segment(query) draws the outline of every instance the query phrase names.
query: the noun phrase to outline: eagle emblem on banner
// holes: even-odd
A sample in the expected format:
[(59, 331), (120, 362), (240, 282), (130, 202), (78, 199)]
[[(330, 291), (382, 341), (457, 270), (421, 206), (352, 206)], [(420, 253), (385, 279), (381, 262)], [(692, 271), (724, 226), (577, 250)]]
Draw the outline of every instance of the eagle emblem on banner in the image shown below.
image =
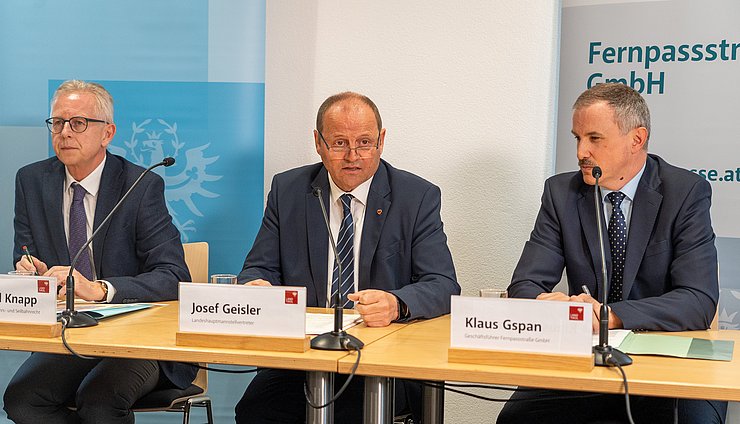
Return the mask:
[[(210, 143), (188, 148), (185, 142), (180, 140), (177, 133), (177, 122), (170, 123), (161, 118), (152, 119), (148, 118), (138, 123), (131, 122), (132, 133), (130, 138), (124, 142), (125, 148), (109, 145), (108, 149), (112, 153), (123, 157), (138, 165), (146, 168), (160, 161), (165, 157), (170, 156), (176, 158), (176, 164), (173, 168), (161, 168), (159, 174), (164, 178), (167, 204), (174, 223), (180, 232), (183, 242), (189, 242), (189, 233), (196, 233), (194, 217), (204, 217), (198, 206), (198, 202), (219, 197), (221, 195), (206, 188), (205, 183), (217, 181), (223, 176), (210, 174), (207, 168), (218, 160), (219, 156), (207, 156), (205, 152), (209, 147)], [(173, 207), (175, 202), (183, 202), (188, 213), (177, 213)]]

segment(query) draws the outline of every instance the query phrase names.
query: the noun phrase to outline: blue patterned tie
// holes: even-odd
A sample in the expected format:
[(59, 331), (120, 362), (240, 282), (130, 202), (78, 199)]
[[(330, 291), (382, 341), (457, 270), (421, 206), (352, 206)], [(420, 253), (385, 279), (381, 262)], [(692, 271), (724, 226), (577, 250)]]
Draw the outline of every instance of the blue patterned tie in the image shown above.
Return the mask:
[(608, 229), (608, 234), (610, 245), (612, 261), (612, 272), (610, 289), (608, 299), (608, 303), (620, 302), (623, 298), (623, 279), (627, 240), (627, 228), (625, 218), (621, 208), (621, 204), (625, 197), (624, 193), (618, 191), (607, 194), (607, 199), (612, 203), (612, 212)]
[[(74, 259), (74, 256), (84, 244), (87, 239), (87, 221), (84, 203), (84, 197), (87, 192), (82, 186), (77, 183), (73, 183), (72, 186), (74, 191), (72, 203), (70, 208), (69, 225), (69, 241), (68, 245), (70, 261)], [(76, 265), (76, 269), (89, 280), (93, 280), (89, 251), (88, 247), (80, 256)]]
[(340, 197), (343, 207), (343, 219), (339, 230), (339, 234), (337, 244), (337, 248), (342, 267), (341, 284), (339, 276), (339, 269), (336, 258), (333, 270), (332, 285), (332, 302), (333, 304), (335, 294), (339, 289), (340, 297), (340, 304), (344, 308), (349, 308), (353, 307), (353, 303), (346, 298), (348, 294), (354, 292), (354, 255), (353, 251), (354, 239), (354, 226), (350, 206), (353, 196), (349, 194), (345, 194)]

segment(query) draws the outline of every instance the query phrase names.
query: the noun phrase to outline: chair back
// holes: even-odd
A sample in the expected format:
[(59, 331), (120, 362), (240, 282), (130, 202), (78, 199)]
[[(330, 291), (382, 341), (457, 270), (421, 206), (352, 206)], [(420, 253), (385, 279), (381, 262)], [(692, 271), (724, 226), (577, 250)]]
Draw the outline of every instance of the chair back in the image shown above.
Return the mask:
[[(192, 282), (205, 283), (209, 282), (208, 273), (209, 247), (207, 242), (184, 243), (183, 245), (185, 256), (185, 261), (191, 275)], [(203, 389), (202, 396), (207, 392), (208, 384), (208, 374), (206, 369), (199, 369), (197, 374), (192, 384), (197, 386)], [(200, 366), (205, 366), (207, 363), (201, 363)]]
[[(714, 317), (711, 323), (710, 324), (710, 330), (719, 330), (719, 300), (718, 298), (717, 307)], [(720, 270), (719, 261), (717, 264), (718, 283), (719, 287), (717, 291), (721, 293), (721, 289), (720, 291), (719, 288), (721, 288), (721, 284), (719, 284), (720, 280)]]
[[(199, 387), (204, 391), (199, 395), (206, 395), (208, 388), (208, 372), (206, 369), (200, 368), (197, 373), (195, 378), (191, 384)], [(207, 363), (199, 363), (200, 366), (207, 366)]]
[(208, 268), (209, 254), (209, 247), (207, 242), (184, 243), (183, 245), (185, 256), (185, 261), (191, 276), (192, 282), (201, 283), (207, 283), (209, 280)]

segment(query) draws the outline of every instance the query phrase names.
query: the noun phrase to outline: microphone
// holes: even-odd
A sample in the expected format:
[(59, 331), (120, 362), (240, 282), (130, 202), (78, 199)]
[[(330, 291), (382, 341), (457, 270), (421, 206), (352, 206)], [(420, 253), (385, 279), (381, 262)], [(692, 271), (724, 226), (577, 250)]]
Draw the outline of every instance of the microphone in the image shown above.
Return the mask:
[(155, 164), (144, 170), (104, 219), (97, 228), (78, 251), (71, 262), (69, 273), (66, 279), (66, 308), (61, 313), (59, 321), (66, 322), (66, 327), (71, 328), (87, 327), (99, 324), (95, 319), (86, 314), (81, 314), (74, 310), (74, 279), (73, 272), (77, 262), (82, 253), (87, 249), (100, 230), (111, 218), (144, 176), (150, 171), (155, 168), (161, 166), (169, 167), (175, 163), (174, 157), (166, 157), (160, 162)]
[[(340, 303), (341, 298), (338, 290), (333, 296), (332, 302), (334, 305), (334, 330), (314, 337), (311, 341), (311, 349), (344, 351), (353, 350), (358, 350), (364, 347), (364, 343), (354, 336), (347, 333), (342, 329), (343, 323), (343, 309)], [(322, 199), (322, 190), (318, 187), (314, 187), (312, 192), (318, 199), (328, 234), (330, 243), (338, 269), (339, 275), (342, 276), (342, 266), (330, 226), (327, 212)]]
[(601, 259), (602, 275), (601, 301), (599, 325), (599, 344), (593, 347), (595, 366), (623, 366), (632, 364), (632, 360), (628, 355), (609, 345), (608, 338), (608, 320), (609, 310), (607, 305), (608, 279), (605, 259), (603, 229), (602, 220), (602, 206), (600, 193), (599, 180), (602, 174), (601, 168), (597, 166), (592, 168), (592, 175), (595, 179), (594, 192), (594, 201), (596, 213)]

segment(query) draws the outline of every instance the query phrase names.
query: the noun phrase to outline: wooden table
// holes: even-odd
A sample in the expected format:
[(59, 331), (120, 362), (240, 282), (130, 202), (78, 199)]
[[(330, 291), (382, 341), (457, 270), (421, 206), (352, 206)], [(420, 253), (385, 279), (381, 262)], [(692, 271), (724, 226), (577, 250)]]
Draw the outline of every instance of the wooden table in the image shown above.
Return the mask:
[[(435, 319), (413, 323), (369, 345), (363, 350), (361, 362), (357, 370), (357, 374), (379, 378), (401, 378), (440, 381), (456, 381), (607, 393), (624, 393), (621, 375), (616, 368), (595, 367), (591, 372), (561, 371), (478, 365), (447, 362), (447, 351), (450, 341), (450, 316), (444, 316)], [(714, 339), (735, 340), (735, 346), (732, 362), (728, 362), (639, 355), (632, 355), (633, 364), (624, 368), (629, 384), (630, 393), (649, 396), (740, 401), (740, 332), (723, 330), (670, 333), (674, 335)], [(425, 400), (424, 423), (442, 422), (443, 410), (441, 403), (443, 396), (437, 389), (425, 389)], [(348, 373), (351, 368), (353, 358), (346, 357), (339, 360), (339, 373)], [(373, 396), (385, 396), (381, 393)]]
[[(70, 347), (82, 355), (220, 364), (243, 365), (308, 371), (314, 402), (324, 404), (333, 394), (333, 374), (338, 371), (338, 359), (347, 358), (352, 362), (357, 354), (340, 351), (310, 350), (298, 353), (183, 346), (175, 345), (175, 334), (178, 328), (178, 311), (177, 302), (163, 302), (163, 306), (157, 306), (117, 317), (107, 318), (94, 327), (67, 329), (65, 334)], [(63, 345), (60, 338), (46, 338), (15, 336), (0, 336), (0, 349), (65, 354), (69, 353)], [(383, 328), (369, 328), (361, 324), (352, 328), (348, 332), (363, 341), (367, 346), (402, 328), (407, 324), (396, 324)], [(309, 422), (328, 423), (333, 422), (333, 408), (329, 407), (318, 410), (308, 407)]]

